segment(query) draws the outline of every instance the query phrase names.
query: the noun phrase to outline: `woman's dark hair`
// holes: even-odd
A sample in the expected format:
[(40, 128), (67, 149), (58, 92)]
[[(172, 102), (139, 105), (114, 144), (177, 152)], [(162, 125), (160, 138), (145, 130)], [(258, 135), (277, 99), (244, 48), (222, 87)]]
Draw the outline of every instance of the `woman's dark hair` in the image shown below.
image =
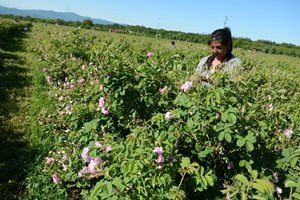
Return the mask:
[(232, 51), (232, 38), (230, 29), (227, 27), (222, 28), (224, 29), (218, 29), (211, 33), (210, 37), (208, 41), (208, 45), (211, 45), (212, 40), (213, 41), (217, 41), (219, 42), (227, 48), (227, 53), (226, 57), (230, 56)]

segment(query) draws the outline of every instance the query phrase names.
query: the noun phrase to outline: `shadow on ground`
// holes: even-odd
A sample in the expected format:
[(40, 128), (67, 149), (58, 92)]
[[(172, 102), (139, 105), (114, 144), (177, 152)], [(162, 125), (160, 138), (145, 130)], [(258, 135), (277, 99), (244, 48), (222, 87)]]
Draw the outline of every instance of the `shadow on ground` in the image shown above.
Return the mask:
[(0, 51), (0, 199), (22, 199), (22, 195), (24, 188), (23, 182), (26, 176), (26, 165), (33, 157), (31, 156), (33, 151), (29, 147), (28, 143), (24, 136), (30, 131), (30, 127), (28, 115), (29, 110), (31, 77), (30, 78), (29, 68), (23, 66), (24, 64), (19, 56), (15, 52), (20, 51), (18, 52), (24, 51), (22, 44), (22, 42), (26, 34), (21, 33), (10, 38), (6, 38), (4, 42), (1, 40)]

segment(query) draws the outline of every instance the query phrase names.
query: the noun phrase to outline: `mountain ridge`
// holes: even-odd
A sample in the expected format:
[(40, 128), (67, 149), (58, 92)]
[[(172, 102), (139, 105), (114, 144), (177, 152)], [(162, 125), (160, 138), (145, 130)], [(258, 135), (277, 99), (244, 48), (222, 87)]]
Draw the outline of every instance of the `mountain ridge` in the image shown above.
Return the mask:
[(85, 16), (80, 15), (72, 12), (60, 12), (49, 10), (35, 9), (37, 10), (32, 9), (28, 10), (24, 9), (11, 8), (5, 7), (0, 5), (0, 14), (10, 14), (22, 16), (28, 16), (36, 18), (49, 19), (61, 19), (67, 21), (81, 21), (81, 22), (86, 19), (89, 19), (93, 21), (93, 23), (98, 24), (119, 24), (117, 23), (106, 20), (98, 18), (93, 18)]

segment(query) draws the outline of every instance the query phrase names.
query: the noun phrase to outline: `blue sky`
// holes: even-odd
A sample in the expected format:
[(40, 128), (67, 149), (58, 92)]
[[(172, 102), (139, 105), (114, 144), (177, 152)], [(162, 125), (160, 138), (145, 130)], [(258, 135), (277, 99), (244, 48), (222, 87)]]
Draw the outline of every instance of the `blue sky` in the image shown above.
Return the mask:
[(134, 25), (141, 25), (154, 28), (162, 28), (168, 30), (173, 30), (196, 33), (210, 33), (216, 29), (223, 27), (227, 15), (227, 24), (231, 29), (233, 36), (238, 37), (245, 37), (253, 40), (262, 39), (273, 41), (279, 43), (285, 42), (295, 44), (300, 46), (300, 13), (299, 15), (300, 4), (300, 0), (0, 0), (0, 5), (12, 8), (27, 9), (42, 9), (67, 12), (74, 12), (81, 15), (95, 18), (99, 18), (119, 23)]

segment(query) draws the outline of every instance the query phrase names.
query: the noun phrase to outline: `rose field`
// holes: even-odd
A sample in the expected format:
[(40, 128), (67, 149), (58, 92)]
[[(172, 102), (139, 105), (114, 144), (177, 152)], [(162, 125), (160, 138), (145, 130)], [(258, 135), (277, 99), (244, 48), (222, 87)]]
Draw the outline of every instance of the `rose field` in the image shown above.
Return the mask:
[[(148, 199), (272, 199), (300, 199), (300, 58), (283, 55), (274, 55), (235, 49), (233, 53), (243, 60), (243, 74), (233, 81), (224, 74), (213, 74), (213, 84), (209, 87), (203, 87), (200, 81), (190, 80), (200, 59), (210, 53), (209, 46), (181, 41), (176, 41), (176, 48), (171, 46), (170, 40), (99, 31), (44, 23), (27, 23), (0, 19), (1, 44), (0, 49), (1, 139), (1, 172), (0, 199)], [(23, 26), (28, 26), (30, 31), (24, 31)]]

